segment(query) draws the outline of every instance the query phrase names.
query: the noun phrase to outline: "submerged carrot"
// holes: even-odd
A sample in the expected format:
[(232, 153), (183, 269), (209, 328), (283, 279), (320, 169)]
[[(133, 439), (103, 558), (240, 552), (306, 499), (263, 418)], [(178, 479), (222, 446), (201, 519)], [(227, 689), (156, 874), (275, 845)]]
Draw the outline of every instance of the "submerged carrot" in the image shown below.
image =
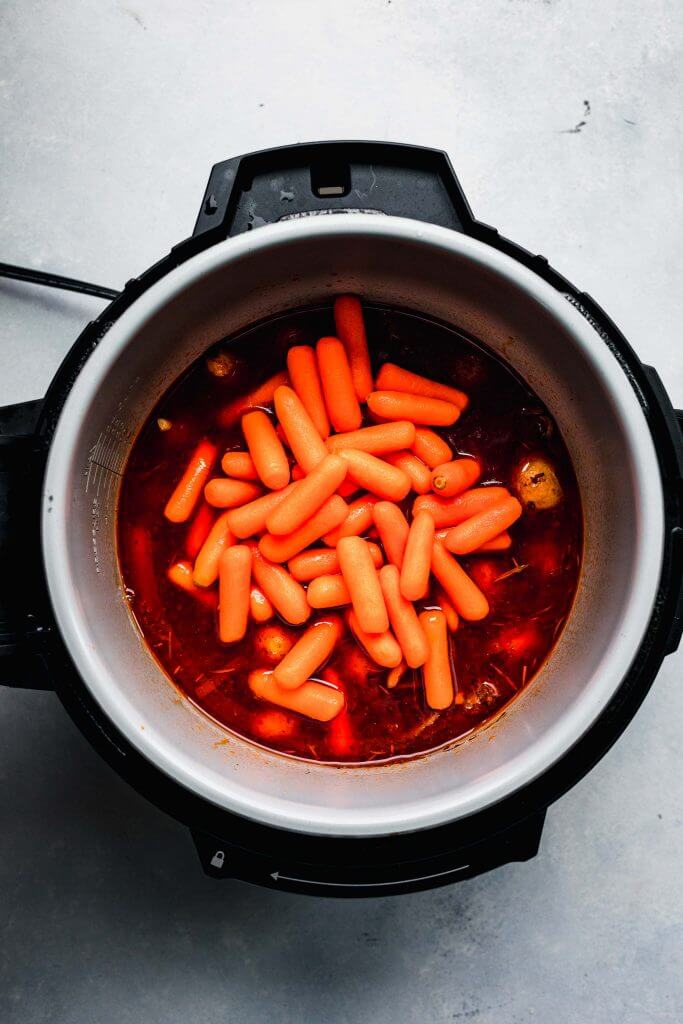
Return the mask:
[(232, 510), (228, 518), (228, 523), (233, 534), (242, 539), (249, 537), (265, 529), (266, 520), (269, 514), (291, 491), (294, 486), (293, 482), (281, 490), (266, 494)]
[(386, 680), (386, 685), (388, 689), (392, 689), (396, 687), (407, 670), (407, 664), (403, 659), (399, 664), (399, 665), (393, 668), (388, 672)]
[(337, 546), (337, 550), (341, 572), (350, 594), (354, 612), (361, 629), (368, 633), (382, 633), (388, 629), (389, 621), (377, 571), (366, 541), (358, 537), (341, 538)]
[(268, 621), (274, 617), (275, 611), (271, 603), (262, 591), (258, 587), (252, 586), (250, 593), (250, 615), (254, 622), (259, 623), (263, 623)]
[(311, 581), (306, 592), (309, 605), (315, 609), (324, 609), (343, 606), (351, 603), (351, 596), (341, 574), (342, 573), (321, 575)]
[(193, 580), (193, 572), (191, 562), (184, 560), (180, 560), (169, 567), (167, 571), (167, 577), (171, 583), (197, 599), (209, 608), (215, 608), (218, 602), (216, 593), (213, 591), (207, 591), (197, 586)]
[(415, 441), (410, 446), (412, 450), (425, 464), (431, 468), (448, 461), (452, 458), (452, 451), (448, 444), (435, 432), (426, 427), (416, 428)]
[(403, 513), (398, 506), (390, 502), (379, 502), (374, 506), (373, 518), (387, 558), (392, 563), (400, 569), (403, 561), (404, 553), (409, 531), (409, 526)]
[(296, 461), (304, 472), (308, 473), (327, 456), (328, 452), (325, 443), (301, 400), (294, 390), (284, 386), (277, 389), (274, 396), (275, 411), (293, 455)]
[(390, 624), (403, 653), (403, 657), (410, 668), (417, 668), (424, 664), (428, 657), (429, 652), (426, 639), (413, 605), (401, 592), (398, 567), (386, 564), (379, 572), (380, 583), (388, 613)]
[(242, 429), (250, 454), (260, 478), (269, 489), (281, 489), (289, 483), (290, 477), (289, 463), (282, 444), (268, 415), (261, 410), (255, 410), (244, 415), (241, 422)]
[(481, 474), (481, 466), (477, 460), (469, 458), (460, 458), (449, 462), (441, 464), (435, 467), (431, 475), (431, 488), (441, 497), (452, 497), (463, 492), (474, 484)]
[(406, 497), (411, 487), (410, 480), (406, 473), (371, 454), (353, 449), (343, 449), (340, 453), (340, 457), (347, 463), (349, 475), (365, 489), (386, 500), (399, 501)]
[(200, 497), (216, 458), (217, 452), (216, 446), (207, 441), (201, 441), (195, 449), (182, 476), (167, 503), (164, 512), (165, 517), (175, 523), (186, 522), (190, 517)]
[(354, 742), (353, 730), (350, 716), (346, 709), (332, 721), (328, 733), (328, 748), (333, 754), (340, 755), (349, 754)]
[(326, 439), (330, 433), (330, 425), (325, 405), (314, 349), (309, 346), (295, 346), (287, 353), (287, 364), (290, 380), (294, 389), (312, 420), (321, 438)]
[(204, 490), (204, 495), (207, 502), (214, 507), (227, 509), (236, 508), (254, 500), (263, 494), (262, 487), (252, 482), (228, 478), (216, 477), (207, 483)]
[(459, 627), (459, 617), (452, 603), (440, 586), (436, 593), (436, 602), (440, 607), (446, 618), (447, 625), (450, 632), (456, 632)]
[(448, 597), (452, 602), (459, 616), (468, 621), (477, 621), (486, 617), (489, 611), (488, 601), (482, 592), (454, 558), (448, 552), (440, 541), (435, 540), (432, 555), (432, 571)]
[(343, 295), (336, 298), (334, 304), (334, 314), (336, 333), (344, 345), (347, 354), (356, 395), (360, 402), (365, 402), (369, 393), (373, 390), (373, 380), (362, 308), (358, 298), (351, 295)]
[(287, 372), (281, 371), (269, 378), (250, 393), (232, 400), (219, 412), (218, 423), (220, 427), (225, 428), (232, 426), (243, 412), (250, 408), (267, 405), (272, 401), (277, 388), (288, 383)]
[(253, 670), (248, 677), (249, 686), (255, 696), (320, 722), (329, 722), (344, 709), (345, 700), (342, 691), (333, 686), (310, 680), (293, 690), (284, 688), (278, 685), (271, 670)]
[(282, 617), (288, 622), (294, 625), (300, 625), (308, 619), (310, 610), (304, 589), (281, 565), (269, 562), (260, 552), (256, 545), (252, 542), (249, 546), (252, 553), (252, 571), (255, 582)]
[(481, 545), (472, 554), (499, 552), (508, 550), (512, 545), (512, 539), (510, 535), (507, 531), (503, 531), (495, 537)]
[(339, 451), (343, 449), (350, 448), (376, 455), (382, 455), (408, 448), (414, 443), (416, 431), (414, 424), (407, 421), (395, 421), (397, 422), (379, 424), (344, 433), (338, 433), (328, 438), (326, 443), (329, 451)]
[(402, 470), (409, 477), (412, 490), (419, 494), (427, 493), (431, 487), (431, 480), (430, 471), (426, 464), (411, 451), (399, 451), (387, 454), (383, 457), (390, 464)]
[(328, 455), (312, 469), (306, 478), (299, 481), (289, 494), (269, 515), (266, 521), (267, 529), (273, 534), (287, 534), (297, 529), (319, 510), (324, 503), (333, 495), (346, 476), (348, 465), (339, 455)]
[(337, 431), (352, 431), (360, 428), (362, 417), (352, 378), (351, 371), (344, 347), (338, 339), (330, 337), (319, 339), (316, 349), (317, 360), (327, 411), (332, 424)]
[[(288, 563), (288, 568), (293, 577), (300, 582), (309, 582), (323, 575), (335, 574), (340, 572), (337, 550), (324, 547), (306, 550), (295, 556)], [(382, 552), (376, 544), (368, 541), (368, 545), (375, 567), (379, 568), (383, 561)]]
[(189, 558), (194, 559), (197, 555), (210, 531), (214, 521), (215, 515), (214, 510), (203, 501), (188, 528), (185, 540), (185, 552)]
[(340, 539), (347, 536), (357, 536), (367, 531), (373, 521), (373, 507), (377, 501), (376, 497), (365, 494), (349, 504), (346, 518), (340, 526), (323, 537), (324, 543), (334, 548)]
[(407, 420), (413, 423), (428, 426), (449, 426), (456, 422), (460, 414), (460, 408), (453, 403), (434, 398), (429, 398), (398, 391), (374, 391), (367, 398), (368, 409), (385, 420)]
[(242, 480), (254, 481), (258, 480), (259, 476), (253, 461), (248, 452), (238, 451), (231, 451), (224, 454), (221, 461), (221, 467), (224, 473), (230, 477)]
[(342, 632), (341, 620), (336, 616), (332, 616), (328, 619), (320, 620), (310, 625), (282, 660), (275, 668), (273, 677), (280, 686), (286, 689), (295, 689), (300, 686), (321, 667), (330, 656)]
[(215, 582), (219, 574), (219, 563), (222, 553), (234, 543), (234, 538), (230, 531), (227, 519), (228, 513), (223, 513), (217, 518), (202, 547), (198, 553), (194, 564), (193, 577), (195, 583), (200, 586), (207, 587)]
[(347, 622), (356, 639), (375, 663), (386, 668), (396, 668), (402, 660), (401, 648), (393, 635), (389, 630), (379, 633), (368, 633), (362, 629), (353, 610), (349, 609), (345, 614)]
[(380, 370), (376, 382), (376, 389), (383, 390), (402, 391), (425, 397), (439, 399), (455, 404), (463, 411), (469, 403), (468, 395), (458, 389), (437, 382), (402, 368), (392, 363), (385, 363)]
[(252, 551), (245, 545), (235, 545), (224, 551), (220, 557), (219, 566), (219, 637), (222, 643), (233, 643), (242, 639), (246, 632), (249, 615)]
[(345, 501), (335, 494), (325, 502), (316, 513), (301, 526), (289, 534), (281, 535), (266, 534), (260, 540), (259, 547), (264, 556), (275, 563), (287, 561), (329, 532), (335, 529), (346, 519), (348, 507)]
[(404, 553), (400, 574), (400, 587), (402, 595), (409, 601), (416, 601), (424, 597), (428, 589), (435, 529), (433, 517), (427, 512), (418, 512), (411, 523)]
[(413, 515), (421, 511), (428, 511), (434, 519), (437, 529), (444, 527), (456, 525), (484, 510), (499, 504), (510, 495), (507, 488), (496, 486), (474, 488), (454, 498), (442, 499), (434, 495), (425, 495), (417, 497), (413, 505)]
[(426, 703), (434, 710), (444, 710), (453, 704), (454, 690), (450, 660), (446, 618), (441, 610), (428, 610), (420, 614), (419, 619), (427, 639), (429, 652), (428, 658), (423, 667), (423, 677)]
[(471, 553), (507, 529), (519, 518), (522, 512), (522, 507), (519, 501), (513, 497), (509, 497), (494, 506), (475, 515), (451, 529), (446, 537), (445, 546), (455, 554), (464, 555)]

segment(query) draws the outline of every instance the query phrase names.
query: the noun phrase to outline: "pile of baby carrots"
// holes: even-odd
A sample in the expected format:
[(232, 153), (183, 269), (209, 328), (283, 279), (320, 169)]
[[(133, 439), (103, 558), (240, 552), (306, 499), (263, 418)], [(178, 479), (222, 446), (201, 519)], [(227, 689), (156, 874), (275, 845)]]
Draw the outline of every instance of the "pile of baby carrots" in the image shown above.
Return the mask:
[(355, 296), (339, 296), (334, 303), (336, 337), (322, 337), (315, 347), (299, 345), (288, 350), (286, 370), (222, 409), (220, 426), (227, 428), (241, 421), (245, 450), (226, 452), (219, 461), (223, 476), (214, 474), (220, 448), (209, 440), (200, 441), (165, 507), (165, 517), (173, 523), (190, 523), (194, 561), (180, 561), (168, 568), (169, 580), (217, 610), (219, 641), (231, 645), (245, 637), (250, 622), (263, 623), (277, 614), (290, 625), (302, 627), (301, 635), (272, 670), (252, 670), (248, 682), (254, 696), (321, 722), (329, 722), (345, 708), (343, 688), (314, 679), (347, 628), (375, 664), (387, 669), (386, 684), (394, 687), (406, 669), (421, 670), (426, 704), (435, 711), (450, 707), (455, 697), (451, 635), (462, 621), (479, 621), (489, 613), (488, 601), (456, 557), (510, 549), (509, 529), (522, 513), (522, 505), (502, 485), (476, 486), (482, 469), (474, 457), (457, 457), (433, 427), (451, 427), (466, 410), (470, 400), (463, 392), (386, 362), (373, 379), (361, 304)]

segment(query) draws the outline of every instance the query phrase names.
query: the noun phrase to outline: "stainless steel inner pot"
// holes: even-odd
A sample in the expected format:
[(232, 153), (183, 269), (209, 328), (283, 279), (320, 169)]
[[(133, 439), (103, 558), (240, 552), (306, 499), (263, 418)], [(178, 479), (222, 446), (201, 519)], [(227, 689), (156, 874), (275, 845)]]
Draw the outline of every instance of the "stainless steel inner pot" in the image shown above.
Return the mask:
[[(176, 269), (142, 295), (109, 330), (74, 383), (53, 438), (45, 481), (42, 526), (48, 584), (58, 623), (75, 664), (96, 701), (134, 747), (177, 782), (216, 805), (262, 823), (319, 835), (374, 836), (416, 830), (456, 820), (493, 805), (542, 774), (587, 731), (620, 685), (636, 653), (652, 611), (661, 565), (664, 521), (662, 489), (651, 436), (627, 375), (591, 326), (562, 295), (514, 260), (463, 234), (403, 218), (352, 214), (299, 219), (261, 228), (212, 247)], [(585, 518), (585, 553), (578, 595), (568, 625), (541, 672), (503, 715), (458, 744), (400, 764), (344, 768), (313, 764), (267, 752), (219, 727), (181, 696), (150, 655), (130, 615), (116, 561), (115, 518), (120, 474), (138, 429), (164, 391), (208, 346), (260, 319), (349, 291), (376, 302), (416, 310), (464, 329), (507, 360), (551, 408), (567, 444), (578, 476)]]

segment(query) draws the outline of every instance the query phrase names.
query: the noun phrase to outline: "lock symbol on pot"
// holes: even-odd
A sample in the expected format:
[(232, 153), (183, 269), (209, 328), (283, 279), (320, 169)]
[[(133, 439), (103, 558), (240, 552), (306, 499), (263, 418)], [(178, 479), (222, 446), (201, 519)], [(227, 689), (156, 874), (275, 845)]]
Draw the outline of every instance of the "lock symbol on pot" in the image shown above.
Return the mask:
[(225, 858), (225, 854), (223, 850), (217, 850), (213, 855), (210, 862), (210, 866), (221, 870), (224, 866)]

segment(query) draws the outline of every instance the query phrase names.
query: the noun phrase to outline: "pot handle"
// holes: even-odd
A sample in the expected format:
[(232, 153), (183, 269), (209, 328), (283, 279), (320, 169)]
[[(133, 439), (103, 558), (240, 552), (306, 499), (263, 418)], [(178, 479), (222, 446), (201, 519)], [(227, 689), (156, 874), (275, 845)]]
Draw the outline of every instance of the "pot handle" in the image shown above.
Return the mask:
[(216, 164), (212, 169), (194, 232), (194, 237), (210, 235), (205, 240), (208, 244), (281, 220), (317, 214), (356, 212), (405, 216), (471, 234), (475, 222), (471, 210), (446, 153), (435, 149), (385, 142), (341, 141), (307, 143), (256, 152)]
[(34, 401), (0, 408), (0, 684), (33, 689), (52, 689), (42, 653), (51, 630), (44, 625), (47, 600), (42, 568), (39, 524), (41, 488), (45, 463), (45, 449), (34, 429), (43, 401)]

